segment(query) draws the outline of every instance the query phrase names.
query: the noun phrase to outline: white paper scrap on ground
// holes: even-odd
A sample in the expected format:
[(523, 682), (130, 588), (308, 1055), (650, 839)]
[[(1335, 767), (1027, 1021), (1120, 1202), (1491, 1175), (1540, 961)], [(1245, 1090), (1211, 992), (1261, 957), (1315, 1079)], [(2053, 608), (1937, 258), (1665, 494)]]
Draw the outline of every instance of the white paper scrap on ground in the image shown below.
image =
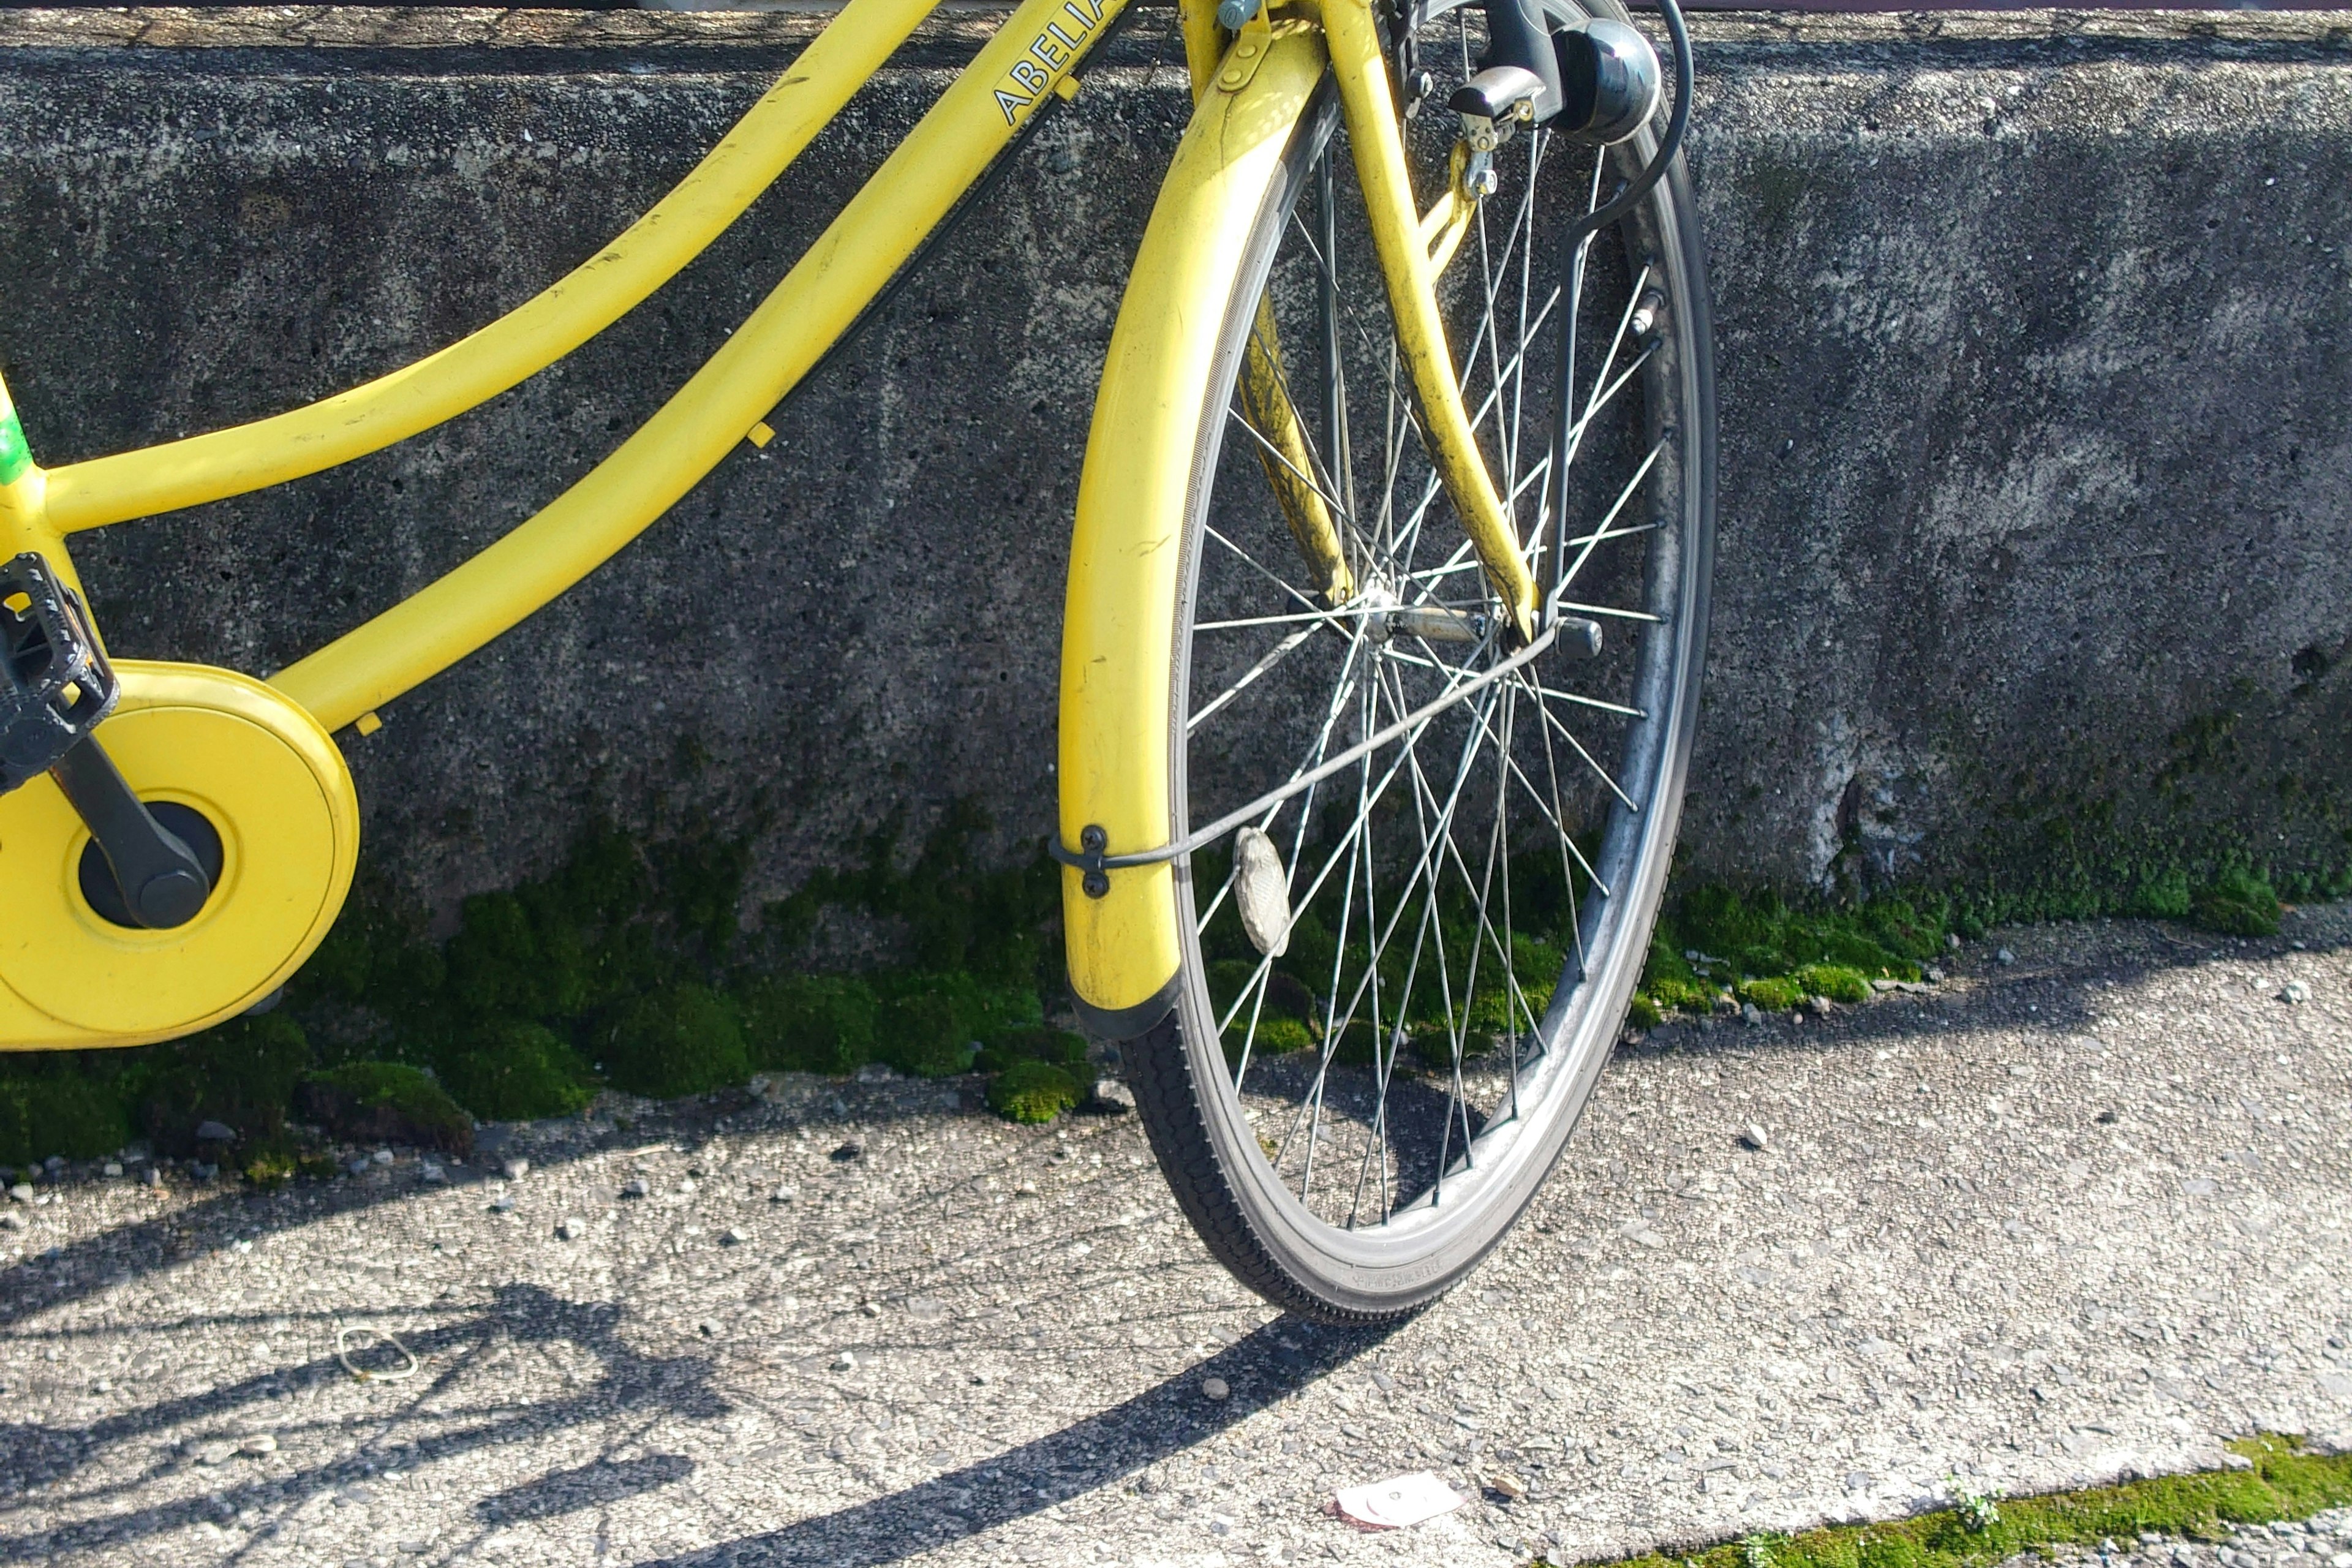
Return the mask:
[(1338, 1511), (1347, 1520), (1372, 1528), (1390, 1529), (1413, 1525), (1457, 1508), (1465, 1500), (1436, 1475), (1423, 1471), (1338, 1491), (1335, 1500)]

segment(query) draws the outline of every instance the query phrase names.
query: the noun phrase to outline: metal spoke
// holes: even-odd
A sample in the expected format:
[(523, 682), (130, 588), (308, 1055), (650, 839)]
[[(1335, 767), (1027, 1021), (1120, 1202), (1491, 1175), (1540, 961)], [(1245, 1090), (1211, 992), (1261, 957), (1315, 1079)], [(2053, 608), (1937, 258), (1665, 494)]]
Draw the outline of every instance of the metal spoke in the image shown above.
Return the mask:
[(1649, 716), (1644, 710), (1538, 685), (1532, 689), (1544, 696), (1639, 720), (1646, 720)]
[(1347, 623), (1360, 618), (1361, 612), (1344, 606), (1336, 610), (1195, 622), (1192, 628), (1195, 633), (1210, 631), (1315, 622), (1325, 623)]
[(1187, 731), (1196, 728), (1277, 665), (1321, 628), (1319, 623), (1307, 626), (1283, 638), (1235, 682), (1226, 688), (1205, 707), (1193, 713), (1187, 721)]
[(1660, 626), (1666, 624), (1665, 617), (1650, 613), (1622, 608), (1565, 600), (1555, 601), (1555, 608), (1584, 615), (1606, 616)]
[(1546, 743), (1549, 754), (1549, 733), (1554, 731), (1571, 746), (1615, 796), (1631, 810), (1637, 812), (1641, 809), (1619, 784), (1610, 773), (1594, 760), (1573, 732), (1543, 704), (1541, 689), (1529, 682), (1519, 682), (1521, 688), (1536, 698), (1538, 710), (1547, 722)]
[(1315, 491), (1335, 516), (1345, 519), (1345, 511), (1341, 502), (1327, 489), (1320, 477), (1301, 472), (1291, 459), (1253, 423), (1241, 409), (1228, 405), (1228, 417), (1247, 433), (1268, 458), (1278, 463), (1295, 478)]
[(1288, 583), (1252, 556), (1213, 526), (1204, 525), (1203, 533), (1224, 546), (1247, 565), (1297, 600), (1311, 609), (1320, 609), (1307, 593)]
[(1595, 533), (1579, 553), (1575, 561), (1558, 579), (1562, 585), (1573, 581), (1598, 543), (1598, 535), (1609, 528), (1646, 477), (1664, 447), (1665, 443), (1663, 438), (1651, 447), (1597, 526)]

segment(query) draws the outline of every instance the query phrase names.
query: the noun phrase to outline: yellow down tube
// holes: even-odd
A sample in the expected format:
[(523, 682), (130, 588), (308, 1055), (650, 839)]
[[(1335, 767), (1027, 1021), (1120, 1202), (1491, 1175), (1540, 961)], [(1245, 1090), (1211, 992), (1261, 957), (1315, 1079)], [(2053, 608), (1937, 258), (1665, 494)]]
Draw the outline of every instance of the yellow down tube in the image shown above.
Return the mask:
[(1026, 0), (744, 324), (667, 404), (610, 457), (533, 517), (442, 579), (273, 678), (271, 682), (335, 731), (466, 657), (562, 593), (637, 535), (698, 481), (820, 358), (1120, 12), (1127, 0)]
[(517, 310), (421, 361), (313, 405), (249, 424), (47, 471), (46, 505), (49, 526), (68, 533), (236, 495), (308, 475), (383, 448), (460, 414), (523, 381), (592, 338), (656, 289), (719, 235), (766, 189), (934, 7), (938, 0), (851, 0), (849, 5), (683, 181), (611, 244)]

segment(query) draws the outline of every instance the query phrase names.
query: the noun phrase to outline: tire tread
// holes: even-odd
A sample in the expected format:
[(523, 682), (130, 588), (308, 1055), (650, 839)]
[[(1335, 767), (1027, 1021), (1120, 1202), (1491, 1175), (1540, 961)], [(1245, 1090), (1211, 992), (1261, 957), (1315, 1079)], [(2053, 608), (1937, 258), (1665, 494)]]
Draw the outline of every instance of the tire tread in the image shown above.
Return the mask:
[(1121, 1058), (1154, 1154), (1186, 1217), (1212, 1254), (1234, 1278), (1278, 1309), (1331, 1326), (1363, 1327), (1396, 1322), (1420, 1310), (1419, 1304), (1381, 1313), (1337, 1308), (1301, 1289), (1265, 1246), (1219, 1169), (1202, 1108), (1215, 1089), (1195, 1084), (1184, 1047), (1179, 1016), (1173, 1010), (1151, 1031), (1121, 1046)]

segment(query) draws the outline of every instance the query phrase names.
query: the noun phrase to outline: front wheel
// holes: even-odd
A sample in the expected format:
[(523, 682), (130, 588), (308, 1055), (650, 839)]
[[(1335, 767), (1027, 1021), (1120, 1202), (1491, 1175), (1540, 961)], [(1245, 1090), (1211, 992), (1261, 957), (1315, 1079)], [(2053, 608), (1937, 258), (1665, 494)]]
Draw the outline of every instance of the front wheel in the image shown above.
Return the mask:
[[(1457, 1282), (1497, 1243), (1556, 1162), (1614, 1041), (1645, 955), (1673, 847), (1703, 665), (1713, 527), (1714, 404), (1704, 268), (1687, 179), (1680, 166), (1575, 267), (1559, 237), (1649, 155), (1651, 136), (1599, 154), (1537, 127), (1510, 141), (1437, 289), (1457, 379), (1496, 490), (1507, 502), (1552, 633), (1531, 652), (1518, 645), (1439, 482), (1391, 321), (1337, 97), (1328, 80), (1306, 96), (1263, 179), (1229, 195), (1254, 204), (1230, 257), (1199, 403), (1170, 413), (1187, 476), (1166, 606), (1162, 700), (1150, 706), (1170, 845), (1228, 824), (1150, 884), (1169, 921), (1175, 973), (1124, 1051), (1152, 1145), (1188, 1215), (1221, 1262), (1273, 1303), (1327, 1321), (1368, 1322), (1407, 1313)], [(1436, 87), (1403, 133), (1424, 201), (1460, 168), (1446, 98), (1476, 67), (1478, 11), (1438, 6), (1418, 42)], [(1087, 816), (1065, 768), (1065, 839)], [(1115, 436), (1098, 414), (1089, 479)], [(1117, 342), (1103, 399), (1118, 407)], [(1556, 26), (1587, 16), (1560, 0)]]

